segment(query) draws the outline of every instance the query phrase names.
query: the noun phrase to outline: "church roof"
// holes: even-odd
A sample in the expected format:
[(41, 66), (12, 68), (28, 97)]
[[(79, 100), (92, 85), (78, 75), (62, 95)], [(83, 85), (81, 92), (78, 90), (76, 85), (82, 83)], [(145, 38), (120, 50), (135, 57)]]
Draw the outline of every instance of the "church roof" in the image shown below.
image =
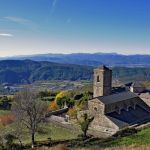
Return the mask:
[(109, 104), (118, 102), (126, 100), (133, 98), (139, 97), (137, 95), (131, 92), (122, 92), (120, 93), (114, 94), (106, 96), (101, 96), (96, 98), (99, 100), (103, 103), (105, 104)]
[(104, 65), (100, 66), (97, 68), (96, 69), (109, 70), (111, 70), (109, 68)]
[(142, 87), (144, 86), (140, 83), (142, 82), (135, 81), (137, 82), (134, 82), (131, 86), (136, 88), (137, 87)]
[[(123, 109), (121, 110), (120, 114), (116, 112), (114, 112), (106, 114), (107, 117), (120, 128), (122, 128), (128, 125), (132, 125), (140, 123), (144, 121), (148, 122), (149, 120), (150, 122), (150, 112), (143, 108), (143, 105), (142, 107), (138, 105), (137, 104), (136, 109), (134, 109), (130, 107), (128, 111), (127, 111)], [(150, 108), (147, 109), (150, 110)]]

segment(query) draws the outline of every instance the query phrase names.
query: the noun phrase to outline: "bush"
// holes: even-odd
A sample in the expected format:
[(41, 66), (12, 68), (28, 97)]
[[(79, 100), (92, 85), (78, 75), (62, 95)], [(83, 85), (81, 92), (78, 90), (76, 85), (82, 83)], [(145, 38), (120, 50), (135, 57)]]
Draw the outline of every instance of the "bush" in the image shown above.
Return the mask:
[(38, 128), (37, 131), (39, 134), (43, 134), (43, 135), (47, 133), (47, 129), (42, 126)]
[(135, 134), (137, 133), (137, 129), (133, 128), (128, 128), (121, 130), (117, 132), (114, 136), (115, 137), (123, 137)]
[(78, 94), (74, 96), (75, 101), (76, 100), (80, 100), (84, 95), (82, 94)]
[(15, 120), (14, 116), (12, 114), (8, 114), (6, 115), (0, 116), (0, 123), (5, 126), (6, 125), (7, 125), (11, 123)]
[(77, 118), (77, 110), (74, 108), (70, 108), (67, 113), (67, 116), (68, 114), (70, 118)]
[(55, 97), (50, 96), (48, 97), (44, 97), (40, 99), (43, 101), (54, 101)]
[(53, 111), (59, 109), (59, 107), (56, 102), (57, 101), (52, 101), (49, 106), (48, 109), (48, 111)]
[(15, 147), (14, 142), (15, 138), (16, 140), (15, 136), (14, 136), (10, 134), (9, 134), (5, 136), (6, 144), (7, 149), (13, 149), (11, 148)]

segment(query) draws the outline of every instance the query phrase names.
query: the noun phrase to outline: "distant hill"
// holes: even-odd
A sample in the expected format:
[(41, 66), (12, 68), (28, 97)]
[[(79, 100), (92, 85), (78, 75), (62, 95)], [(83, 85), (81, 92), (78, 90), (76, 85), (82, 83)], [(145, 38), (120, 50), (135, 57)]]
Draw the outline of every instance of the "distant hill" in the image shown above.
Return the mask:
[(0, 61), (0, 83), (31, 83), (38, 80), (87, 80), (91, 78), (92, 71), (92, 67), (87, 67), (75, 65), (61, 64), (54, 63), (48, 62), (40, 62), (28, 60), (3, 60), (5, 61)]
[[(68, 64), (61, 64), (50, 62), (42, 61), (22, 60), (2, 60), (4, 61), (0, 61), (0, 83), (11, 83), (15, 84), (26, 83), (31, 83), (35, 81), (42, 80), (91, 80), (92, 78), (93, 71), (93, 67), (89, 66), (78, 65)], [(136, 79), (139, 80), (150, 80), (150, 67), (144, 68), (139, 67), (135, 68), (118, 67), (114, 67), (113, 70), (113, 78), (116, 79), (127, 80), (127, 81)]]
[(35, 61), (46, 61), (58, 63), (69, 64), (74, 64), (92, 66), (98, 66), (102, 64), (104, 64), (108, 66), (114, 66), (133, 67), (145, 67), (150, 66), (150, 55), (123, 55), (115, 53), (92, 53), (94, 54), (86, 53), (76, 53), (72, 54), (41, 54), (37, 55), (21, 56), (5, 58), (2, 59), (9, 59), (22, 60), (29, 59)]

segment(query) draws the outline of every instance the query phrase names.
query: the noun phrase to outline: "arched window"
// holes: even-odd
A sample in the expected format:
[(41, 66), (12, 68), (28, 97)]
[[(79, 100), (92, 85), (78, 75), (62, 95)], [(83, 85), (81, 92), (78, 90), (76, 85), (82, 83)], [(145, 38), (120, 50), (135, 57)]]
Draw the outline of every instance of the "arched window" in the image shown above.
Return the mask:
[(94, 107), (94, 110), (97, 111), (97, 109), (98, 108)]
[(97, 82), (100, 82), (100, 78), (101, 77), (97, 76)]

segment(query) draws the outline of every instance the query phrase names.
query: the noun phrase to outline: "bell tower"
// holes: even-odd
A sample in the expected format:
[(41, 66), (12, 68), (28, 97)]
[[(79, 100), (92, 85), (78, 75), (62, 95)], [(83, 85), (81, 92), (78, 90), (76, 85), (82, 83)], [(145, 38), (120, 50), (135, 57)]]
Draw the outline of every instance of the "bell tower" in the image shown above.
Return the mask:
[(94, 79), (93, 83), (94, 81), (93, 86), (93, 97), (106, 96), (111, 94), (112, 84), (112, 70), (111, 70), (105, 66), (101, 66), (103, 67), (100, 67), (96, 69), (94, 69)]

